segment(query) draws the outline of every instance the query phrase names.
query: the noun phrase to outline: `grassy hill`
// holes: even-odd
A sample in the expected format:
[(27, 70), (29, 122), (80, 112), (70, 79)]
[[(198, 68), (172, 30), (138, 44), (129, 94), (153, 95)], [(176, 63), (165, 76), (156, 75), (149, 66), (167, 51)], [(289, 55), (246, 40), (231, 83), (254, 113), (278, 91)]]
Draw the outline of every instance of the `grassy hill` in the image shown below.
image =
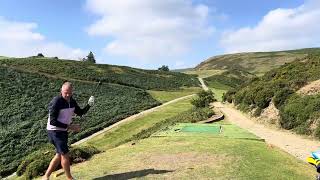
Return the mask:
[(204, 79), (208, 86), (212, 88), (224, 89), (227, 90), (231, 88), (235, 88), (241, 85), (247, 81), (257, 76), (255, 76), (255, 75), (245, 71), (241, 71), (236, 69), (230, 69), (232, 70), (227, 70), (223, 72), (220, 74), (213, 75)]
[[(45, 58), (41, 59), (34, 58), (18, 59), (0, 59), (0, 160), (0, 176), (5, 176), (15, 171), (19, 163), (23, 157), (38, 149), (47, 142), (46, 130), (45, 130), (48, 112), (47, 105), (54, 96), (58, 95), (63, 81), (68, 80), (74, 84), (75, 90), (74, 95), (80, 106), (84, 106), (88, 98), (95, 87), (97, 80), (101, 80), (103, 84), (95, 94), (97, 103), (83, 119), (75, 118), (74, 121), (80, 123), (83, 130), (79, 133), (70, 135), (70, 143), (77, 141), (122, 119), (131, 115), (152, 107), (161, 104), (149, 94), (145, 89), (168, 90), (178, 89), (182, 87), (184, 92), (186, 86), (198, 86), (198, 80), (192, 76), (177, 73), (154, 71), (107, 65), (101, 65), (89, 64), (82, 62), (58, 60)], [(197, 90), (191, 88), (193, 92)]]
[(205, 70), (215, 70), (236, 69), (246, 71), (254, 74), (260, 76), (272, 69), (279, 67), (284, 64), (290, 62), (294, 61), (298, 59), (302, 60), (310, 53), (320, 52), (320, 48), (311, 48), (307, 49), (303, 49), (286, 51), (268, 52), (261, 52), (241, 53), (231, 54), (216, 56), (209, 58), (195, 67), (194, 70), (198, 71)]
[(160, 90), (177, 89), (184, 86), (188, 87), (199, 86), (199, 82), (195, 77), (181, 73), (160, 71), (156, 70), (146, 70), (128, 67), (103, 64), (92, 64), (78, 61), (68, 60), (63, 60), (51, 58), (12, 58), (8, 59), (0, 59), (0, 66), (11, 67), (17, 69), (40, 73), (48, 75), (66, 78), (78, 79), (90, 81), (99, 81), (124, 85), (145, 89), (153, 89)]
[(182, 72), (188, 74), (196, 75), (199, 77), (204, 78), (205, 82), (209, 87), (217, 96), (217, 100), (222, 100), (222, 96), (228, 90), (239, 86), (248, 81), (250, 81), (256, 77), (256, 76), (261, 77), (267, 72), (271, 70), (279, 67), (287, 63), (295, 61), (302, 61), (306, 59), (309, 54), (320, 53), (320, 48), (308, 48), (306, 49), (290, 50), (286, 51), (264, 52), (239, 53), (233, 54), (229, 54), (217, 56), (212, 57), (202, 62), (194, 68), (190, 69), (180, 70)]
[(272, 70), (268, 72), (263, 76), (254, 80), (246, 86), (234, 89), (227, 92), (225, 99), (230, 102), (234, 102), (241, 109), (245, 111), (250, 111), (254, 110), (254, 115), (259, 116), (263, 109), (267, 108), (270, 104), (272, 102), (279, 111), (280, 115), (280, 121), (279, 123), (282, 128), (294, 130), (299, 133), (315, 136), (320, 139), (320, 126), (317, 122), (320, 117), (320, 94), (308, 95), (306, 96), (296, 93), (300, 88), (305, 86), (308, 83), (320, 79), (320, 53), (316, 54), (311, 54), (306, 57), (304, 61), (300, 61), (298, 60), (284, 65), (277, 69)]

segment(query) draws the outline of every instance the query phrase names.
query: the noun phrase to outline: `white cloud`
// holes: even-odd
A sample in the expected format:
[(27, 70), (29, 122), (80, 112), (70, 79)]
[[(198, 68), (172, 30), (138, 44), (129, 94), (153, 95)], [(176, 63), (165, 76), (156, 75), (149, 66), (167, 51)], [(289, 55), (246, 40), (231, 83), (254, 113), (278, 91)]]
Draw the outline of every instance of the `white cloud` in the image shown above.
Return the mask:
[(189, 51), (193, 42), (201, 40), (210, 36), (213, 32), (214, 28), (208, 25), (209, 8), (201, 4), (193, 4), (191, 0), (161, 0), (157, 1), (143, 0), (125, 0), (127, 1), (111, 0), (106, 1), (100, 0), (87, 0), (86, 8), (100, 17), (97, 21), (90, 25), (87, 30), (88, 34), (94, 36), (100, 36), (114, 39), (107, 44), (104, 50), (107, 54), (116, 55), (123, 55), (129, 57), (134, 57), (144, 61), (148, 62), (165, 57), (173, 57)]
[(5, 17), (0, 17), (0, 55), (16, 57), (23, 57), (35, 55), (40, 52), (47, 56), (58, 56), (59, 58), (74, 59), (78, 59), (79, 57), (83, 57), (88, 53), (80, 49), (75, 49), (68, 46), (61, 42), (50, 42), (46, 40), (45, 36), (39, 33), (35, 32), (35, 31), (38, 26), (36, 23), (22, 22), (11, 21), (4, 18)]
[(244, 27), (235, 31), (225, 32), (220, 41), (222, 46), (226, 52), (262, 51), (281, 50), (300, 48), (320, 46), (320, 38), (319, 34), (320, 30), (320, 23), (318, 22), (320, 18), (320, 0), (307, 0), (304, 4), (296, 8), (288, 9), (275, 9), (266, 14), (260, 22), (255, 27)]

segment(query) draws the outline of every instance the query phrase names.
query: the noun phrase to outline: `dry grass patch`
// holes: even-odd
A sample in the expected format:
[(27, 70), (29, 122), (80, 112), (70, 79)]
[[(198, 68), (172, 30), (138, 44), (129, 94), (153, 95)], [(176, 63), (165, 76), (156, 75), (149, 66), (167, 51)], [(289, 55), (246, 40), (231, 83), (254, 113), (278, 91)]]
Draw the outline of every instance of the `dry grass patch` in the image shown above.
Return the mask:
[(221, 166), (226, 162), (230, 161), (234, 158), (228, 157), (224, 154), (214, 154), (195, 152), (182, 152), (184, 153), (164, 154), (147, 154), (149, 155), (144, 154), (140, 156), (143, 165), (147, 164), (151, 167), (153, 167), (157, 169), (176, 170), (182, 169), (199, 168), (209, 166), (212, 168), (217, 168)]
[(118, 67), (111, 67), (111, 70), (116, 73), (121, 74), (124, 72), (123, 69), (122, 69)]

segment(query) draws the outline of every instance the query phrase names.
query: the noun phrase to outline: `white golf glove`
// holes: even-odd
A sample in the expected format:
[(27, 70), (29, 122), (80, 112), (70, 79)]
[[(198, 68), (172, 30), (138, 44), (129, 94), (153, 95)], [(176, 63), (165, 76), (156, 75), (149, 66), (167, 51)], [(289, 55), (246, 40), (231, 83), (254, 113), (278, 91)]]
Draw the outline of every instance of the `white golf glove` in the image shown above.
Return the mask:
[(94, 104), (95, 99), (94, 96), (91, 96), (88, 101), (88, 105), (91, 106), (95, 105)]

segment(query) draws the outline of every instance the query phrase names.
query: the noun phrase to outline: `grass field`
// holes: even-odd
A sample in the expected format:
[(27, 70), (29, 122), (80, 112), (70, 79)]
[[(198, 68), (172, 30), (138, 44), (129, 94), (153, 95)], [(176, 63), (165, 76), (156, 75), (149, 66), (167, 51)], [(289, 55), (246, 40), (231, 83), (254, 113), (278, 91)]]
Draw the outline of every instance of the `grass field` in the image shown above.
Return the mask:
[(177, 98), (193, 94), (195, 94), (200, 91), (201, 91), (201, 88), (199, 87), (193, 87), (189, 88), (184, 88), (180, 90), (174, 91), (160, 91), (148, 90), (149, 94), (155, 99), (160, 102), (163, 103), (170, 101)]
[(221, 74), (221, 73), (225, 71), (223, 70), (213, 69), (211, 70), (191, 70), (185, 71), (182, 73), (189, 74), (195, 74), (199, 76), (197, 77), (204, 78), (209, 77), (213, 75)]
[(209, 89), (213, 92), (215, 97), (218, 101), (222, 101), (223, 92), (224, 93), (226, 93), (230, 87), (226, 85), (224, 85), (218, 82), (210, 82), (209, 86), (208, 84)]
[(223, 94), (227, 92), (227, 90), (221, 89), (211, 88), (209, 89), (213, 92), (216, 99), (221, 102), (222, 100), (222, 98)]

